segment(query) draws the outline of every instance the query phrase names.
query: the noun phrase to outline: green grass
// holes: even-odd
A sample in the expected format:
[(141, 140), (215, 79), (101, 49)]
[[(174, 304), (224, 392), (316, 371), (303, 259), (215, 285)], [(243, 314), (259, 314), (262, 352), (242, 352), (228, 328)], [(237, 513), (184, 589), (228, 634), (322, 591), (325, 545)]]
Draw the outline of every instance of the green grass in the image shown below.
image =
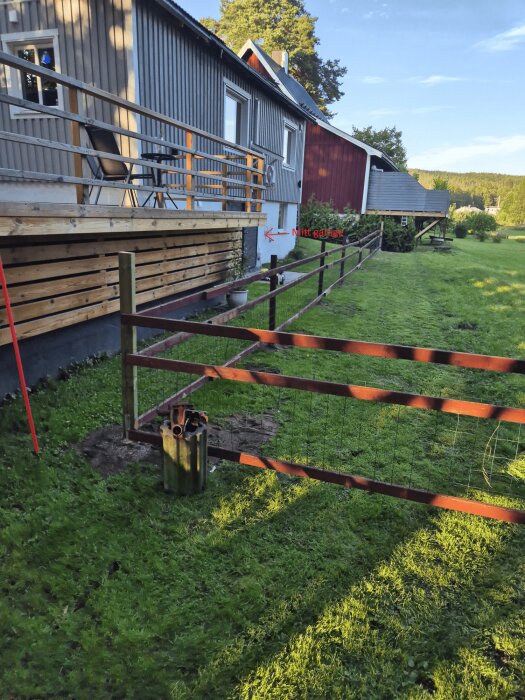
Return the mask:
[[(382, 497), (225, 464), (211, 475), (207, 492), (191, 499), (176, 499), (161, 492), (158, 467), (132, 464), (127, 472), (102, 481), (74, 446), (96, 427), (119, 422), (119, 358), (113, 358), (84, 369), (32, 395), (35, 417), (44, 448), (40, 461), (32, 456), (20, 400), (0, 408), (0, 588), (0, 696), (7, 698), (380, 698), (499, 699), (523, 697), (525, 682), (525, 529)], [(213, 381), (191, 399), (217, 423), (232, 415), (272, 413), (281, 427), (263, 452), (277, 456), (523, 507), (525, 494), (518, 428), (400, 408)], [(468, 239), (453, 241), (454, 255), (437, 254), (424, 247), (412, 254), (380, 254), (292, 328), (318, 334), (524, 357), (525, 249), (508, 240), (496, 245)], [(295, 349), (254, 354), (244, 362), (276, 368), (284, 373), (519, 406), (525, 405), (523, 378), (390, 360)], [(142, 408), (147, 408), (185, 381), (146, 370), (140, 374)], [(171, 352), (169, 356), (221, 361), (238, 346), (204, 341), (201, 337)], [(279, 301), (280, 320), (313, 294), (301, 284)], [(263, 324), (266, 310), (257, 309), (241, 323)], [(313, 253), (317, 242), (303, 240), (301, 246)]]

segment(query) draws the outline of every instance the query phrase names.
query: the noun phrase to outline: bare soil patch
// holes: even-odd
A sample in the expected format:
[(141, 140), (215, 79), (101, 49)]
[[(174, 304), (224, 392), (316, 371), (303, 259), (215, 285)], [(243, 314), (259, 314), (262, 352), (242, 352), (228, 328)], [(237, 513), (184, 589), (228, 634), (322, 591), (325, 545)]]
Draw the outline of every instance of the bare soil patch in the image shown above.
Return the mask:
[[(147, 463), (160, 466), (162, 462), (161, 450), (154, 446), (126, 440), (122, 437), (122, 427), (118, 425), (110, 425), (98, 429), (88, 435), (77, 449), (104, 478), (126, 471), (130, 464)], [(208, 424), (208, 441), (209, 445), (252, 453), (260, 451), (262, 445), (270, 440), (278, 431), (278, 423), (270, 414), (264, 414), (260, 416), (236, 414), (222, 420), (220, 424)], [(207, 462), (212, 472), (221, 460), (211, 456)]]

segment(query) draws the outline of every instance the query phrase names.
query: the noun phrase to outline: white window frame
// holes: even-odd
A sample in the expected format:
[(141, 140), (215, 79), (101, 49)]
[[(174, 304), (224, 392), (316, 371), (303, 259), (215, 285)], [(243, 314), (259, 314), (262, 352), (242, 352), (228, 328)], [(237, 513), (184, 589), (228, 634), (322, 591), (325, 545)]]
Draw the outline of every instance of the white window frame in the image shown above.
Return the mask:
[[(223, 82), (223, 137), (226, 138), (225, 119), (225, 114), (226, 96), (229, 96), (241, 103), (241, 143), (237, 145), (247, 148), (249, 143), (250, 129), (251, 101), (251, 95), (231, 81), (224, 79)], [(232, 143), (232, 149), (235, 147)]]
[[(287, 230), (288, 208), (288, 202), (279, 202), (278, 219), (278, 223), (277, 227), (279, 232)], [(281, 219), (281, 213), (282, 215), (282, 222)]]
[(252, 143), (258, 145), (260, 141), (260, 128), (261, 106), (261, 101), (258, 97), (253, 100), (252, 119)]
[[(285, 119), (283, 126), (283, 145), (282, 149), (283, 163), (283, 167), (290, 170), (296, 170), (297, 154), (297, 135), (298, 129), (296, 125)], [(287, 162), (287, 143), (291, 137), (292, 138), (291, 155), (291, 161)], [(288, 131), (288, 141), (285, 136)]]
[[(5, 34), (0, 37), (3, 51), (15, 56), (20, 48), (41, 48), (46, 45), (53, 48), (55, 60), (55, 72), (61, 72), (58, 36), (58, 29), (47, 29)], [(22, 75), (21, 71), (15, 68), (7, 68), (7, 88), (8, 94), (14, 97), (23, 98), (22, 82), (21, 81)], [(10, 105), (10, 115), (12, 119), (29, 118), (40, 118), (55, 119), (56, 117), (34, 110), (13, 105)], [(57, 83), (58, 109), (64, 109), (63, 87)]]

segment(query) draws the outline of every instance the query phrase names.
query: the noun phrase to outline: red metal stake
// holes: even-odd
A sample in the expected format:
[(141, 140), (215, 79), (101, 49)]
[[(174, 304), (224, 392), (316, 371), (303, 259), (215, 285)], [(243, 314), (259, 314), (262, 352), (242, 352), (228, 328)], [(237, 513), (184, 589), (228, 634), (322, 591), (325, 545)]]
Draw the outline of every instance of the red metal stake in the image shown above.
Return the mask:
[(0, 257), (0, 285), (3, 291), (6, 310), (12, 338), (13, 345), (19, 377), (30, 429), (34, 448), (35, 454), (39, 454), (39, 447), (29, 400), (21, 358), (16, 333), (8, 292), (6, 279), (1, 256)]

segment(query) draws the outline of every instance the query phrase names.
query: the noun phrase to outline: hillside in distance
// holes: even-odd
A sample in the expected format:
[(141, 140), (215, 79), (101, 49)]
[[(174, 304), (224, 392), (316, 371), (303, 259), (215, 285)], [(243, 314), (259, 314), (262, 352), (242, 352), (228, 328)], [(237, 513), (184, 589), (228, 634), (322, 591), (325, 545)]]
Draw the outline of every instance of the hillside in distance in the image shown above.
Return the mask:
[(432, 188), (434, 179), (438, 177), (448, 181), (451, 200), (458, 207), (470, 205), (482, 208), (489, 206), (496, 206), (502, 203), (505, 197), (517, 186), (524, 176), (519, 176), (491, 173), (481, 173), (475, 172), (459, 173), (443, 171), (435, 171), (416, 169), (409, 169), (410, 174), (417, 176), (421, 184), (427, 188)]

